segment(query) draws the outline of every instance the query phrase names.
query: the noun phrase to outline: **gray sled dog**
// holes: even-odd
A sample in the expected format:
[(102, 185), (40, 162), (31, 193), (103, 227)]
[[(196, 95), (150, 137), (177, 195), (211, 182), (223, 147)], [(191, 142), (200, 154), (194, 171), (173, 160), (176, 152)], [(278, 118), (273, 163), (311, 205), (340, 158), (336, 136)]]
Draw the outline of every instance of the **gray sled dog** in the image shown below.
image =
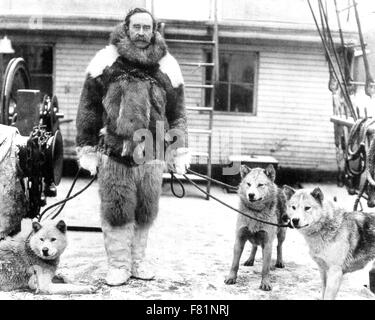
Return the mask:
[[(282, 223), (282, 218), (286, 212), (286, 200), (282, 191), (278, 188), (274, 182), (276, 173), (273, 166), (269, 165), (266, 169), (258, 168), (251, 169), (242, 164), (240, 172), (242, 180), (238, 190), (240, 201), (239, 210), (249, 215), (265, 221), (276, 223)], [(249, 259), (245, 262), (245, 266), (253, 266), (258, 245), (262, 246), (263, 254), (263, 258), (262, 277), (260, 289), (267, 291), (272, 289), (269, 276), (272, 252), (272, 244), (276, 236), (278, 240), (276, 267), (280, 268), (284, 267), (282, 256), (282, 245), (286, 235), (286, 228), (274, 226), (258, 222), (243, 215), (239, 214), (237, 220), (233, 260), (229, 274), (225, 280), (226, 284), (235, 284), (240, 260), (246, 241), (249, 240), (252, 244), (252, 249)]]
[(336, 298), (344, 274), (361, 269), (366, 266), (369, 262), (375, 258), (375, 216), (371, 214), (362, 212), (348, 212), (325, 199), (322, 191), (318, 187), (312, 190), (301, 189), (296, 191), (288, 186), (284, 186), (284, 192), (287, 198), (287, 214), (294, 228), (298, 229), (304, 237), (308, 245), (311, 257), (318, 265), (322, 281), (322, 298), (325, 300), (331, 300)]
[(69, 284), (63, 277), (55, 275), (58, 265), (60, 256), (65, 249), (67, 244), (66, 231), (66, 224), (61, 220), (58, 222), (51, 220), (42, 223), (34, 222), (32, 224), (30, 219), (23, 219), (21, 232), (13, 237), (8, 237), (0, 242), (0, 291), (8, 291), (29, 288), (37, 293), (46, 294), (74, 294), (93, 293), (95, 290), (94, 286)]

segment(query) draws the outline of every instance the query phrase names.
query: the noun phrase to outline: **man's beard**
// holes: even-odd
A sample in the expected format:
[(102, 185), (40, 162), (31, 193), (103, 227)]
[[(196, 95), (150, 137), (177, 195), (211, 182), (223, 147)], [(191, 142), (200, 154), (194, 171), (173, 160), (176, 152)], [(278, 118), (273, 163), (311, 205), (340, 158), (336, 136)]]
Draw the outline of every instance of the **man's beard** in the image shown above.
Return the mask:
[[(165, 43), (161, 35), (156, 31), (153, 32), (151, 37), (150, 42), (147, 47), (143, 48), (138, 48), (135, 43), (130, 39), (129, 32), (126, 28), (122, 27), (122, 31), (119, 27), (112, 36), (112, 44), (116, 45), (119, 54), (130, 61), (136, 62), (142, 65), (150, 66), (151, 65), (156, 65), (161, 58), (166, 54), (167, 48)], [(139, 35), (138, 39), (143, 40), (144, 35)]]

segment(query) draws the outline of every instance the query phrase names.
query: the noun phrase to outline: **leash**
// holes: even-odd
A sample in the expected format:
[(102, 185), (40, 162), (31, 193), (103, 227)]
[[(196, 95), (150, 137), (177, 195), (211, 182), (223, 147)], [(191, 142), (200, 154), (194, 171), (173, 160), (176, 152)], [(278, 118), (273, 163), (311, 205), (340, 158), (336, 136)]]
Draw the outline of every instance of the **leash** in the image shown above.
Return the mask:
[[(81, 168), (79, 168), (74, 179), (72, 184), (70, 188), (66, 197), (64, 198), (68, 198), (70, 195), (75, 185), (78, 178), (78, 176), (80, 172)], [(60, 214), (63, 209), (65, 206), (66, 202), (64, 202), (62, 206), (59, 208), (58, 209), (57, 207), (58, 211), (56, 214), (56, 215)], [(38, 220), (40, 223), (40, 221), (45, 213), (47, 212), (49, 208), (47, 208), (47, 209), (43, 211), (41, 215), (39, 216)], [(51, 214), (46, 217), (47, 220), (55, 211), (56, 213), (56, 209), (55, 209)]]
[[(205, 191), (201, 188), (195, 183), (185, 174), (183, 174), (183, 175), (188, 182), (189, 182), (201, 192), (225, 206), (233, 210), (246, 217), (256, 221), (262, 223), (278, 227), (286, 227), (293, 228), (290, 221), (288, 224), (282, 224), (274, 223), (260, 219), (257, 218), (249, 215), (231, 206)], [(231, 186), (214, 179), (207, 177), (209, 176), (202, 175), (193, 171), (187, 168), (187, 172), (194, 174), (201, 177), (206, 178), (211, 181), (225, 186), (230, 187), (233, 189), (238, 189), (238, 187)], [(183, 188), (181, 181), (176, 177), (172, 171), (170, 172), (171, 176), (171, 180), (172, 182), (172, 177), (178, 181), (179, 181), (179, 183)], [(252, 209), (254, 211), (259, 212), (261, 212), (256, 210)], [(184, 193), (185, 195), (185, 190)]]
[[(173, 195), (178, 198), (183, 198), (185, 195), (185, 189), (181, 180), (177, 178), (173, 172), (171, 170), (170, 174), (171, 174), (170, 184)], [(229, 189), (237, 191), (238, 187), (223, 183), (223, 182), (214, 179), (206, 175), (204, 175), (189, 169), (186, 169), (187, 172), (205, 179), (206, 180), (213, 182), (226, 188)], [(175, 191), (173, 182), (176, 181), (180, 186), (182, 190), (182, 194), (177, 194)]]
[(190, 173), (203, 178), (210, 181), (222, 186), (228, 189), (237, 190), (238, 190), (238, 188), (237, 186), (233, 186), (214, 179), (205, 175), (198, 173), (189, 169), (186, 169), (186, 171)]
[[(57, 213), (54, 214), (51, 219), (54, 219), (60, 214), (67, 202), (71, 200), (79, 195), (91, 186), (91, 184), (97, 179), (97, 175), (93, 176), (93, 177), (86, 186), (72, 196), (70, 195), (74, 187), (79, 175), (81, 168), (79, 168), (71, 186), (65, 199), (59, 201), (48, 207), (39, 215), (38, 220), (40, 222), (42, 218), (47, 212), (53, 208), (62, 204)], [(288, 227), (293, 228), (290, 222), (287, 224), (282, 224), (274, 223), (253, 217), (229, 205), (212, 195), (208, 193), (202, 189), (195, 183), (185, 174), (183, 174), (186, 180), (194, 186), (200, 191), (206, 195), (212, 198), (223, 205), (249, 218), (258, 222), (278, 227)], [(173, 193), (176, 197), (181, 198), (185, 196), (185, 189), (182, 183), (175, 175), (171, 170), (171, 188)], [(187, 169), (188, 172), (204, 178), (223, 186), (233, 189), (237, 189), (239, 188), (224, 183), (204, 175), (200, 174), (189, 169)], [(181, 195), (177, 195), (174, 190), (173, 181), (177, 181), (180, 185), (183, 191)], [(49, 218), (53, 213), (52, 213), (46, 218)], [(92, 231), (97, 231), (96, 228)]]
[(71, 193), (75, 185), (79, 175), (81, 168), (79, 168), (71, 186), (66, 196), (63, 200), (57, 202), (46, 208), (38, 217), (38, 221), (40, 222), (43, 216), (51, 209), (62, 204), (57, 213), (54, 214), (54, 212), (50, 213), (46, 218), (50, 218), (50, 216), (52, 220), (56, 218), (61, 212), (65, 206), (67, 202), (71, 200), (79, 195), (91, 186), (92, 183), (96, 180), (97, 176), (97, 174), (95, 174), (88, 184), (76, 193), (74, 195), (70, 196)]
[[(174, 196), (178, 198), (183, 198), (185, 195), (185, 189), (181, 180), (176, 177), (172, 171), (171, 170), (171, 175), (170, 184), (171, 190)], [(175, 192), (174, 185), (174, 181), (175, 181), (180, 185), (182, 192), (180, 195)]]

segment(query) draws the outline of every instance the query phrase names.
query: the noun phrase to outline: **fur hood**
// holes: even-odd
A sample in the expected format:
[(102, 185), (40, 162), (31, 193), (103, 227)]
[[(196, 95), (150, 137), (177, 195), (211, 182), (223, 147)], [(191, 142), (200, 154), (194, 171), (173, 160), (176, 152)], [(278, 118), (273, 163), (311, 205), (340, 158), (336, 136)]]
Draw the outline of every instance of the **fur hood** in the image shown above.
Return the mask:
[(116, 26), (114, 30), (110, 36), (110, 43), (116, 46), (119, 55), (130, 61), (134, 63), (148, 66), (152, 66), (158, 64), (159, 60), (166, 55), (167, 51), (167, 46), (165, 42), (160, 33), (156, 31), (153, 39), (151, 43), (148, 47), (144, 49), (140, 49), (135, 46), (130, 40), (126, 33), (125, 28), (125, 23), (121, 23)]

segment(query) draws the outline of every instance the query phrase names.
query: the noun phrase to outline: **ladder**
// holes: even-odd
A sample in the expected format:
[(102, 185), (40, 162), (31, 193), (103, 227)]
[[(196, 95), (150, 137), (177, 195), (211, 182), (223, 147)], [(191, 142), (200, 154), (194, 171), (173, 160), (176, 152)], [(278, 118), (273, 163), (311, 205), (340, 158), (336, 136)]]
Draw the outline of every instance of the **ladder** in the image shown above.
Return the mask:
[[(208, 40), (175, 39), (165, 38), (165, 23), (160, 23), (160, 32), (168, 44), (177, 43), (177, 44), (196, 45), (202, 45), (210, 48), (212, 62), (189, 62), (185, 61), (179, 62), (179, 66), (188, 66), (202, 68), (211, 68), (211, 79), (204, 79), (205, 83), (198, 84), (186, 83), (184, 88), (194, 88), (204, 90), (205, 93), (210, 90), (209, 106), (205, 106), (205, 99), (201, 99), (202, 103), (201, 106), (186, 106), (186, 110), (194, 112), (204, 113), (208, 114), (208, 125), (206, 129), (188, 127), (188, 136), (197, 135), (206, 136), (208, 139), (206, 152), (192, 152), (192, 157), (201, 157), (206, 158), (207, 166), (206, 175), (211, 178), (212, 174), (212, 145), (213, 119), (215, 99), (215, 84), (219, 77), (219, 71), (218, 64), (219, 58), (218, 43), (218, 32), (217, 9), (217, 1), (215, 0), (214, 5), (213, 24), (209, 23), (207, 26), (207, 34), (211, 33), (212, 39)], [(192, 180), (201, 180), (206, 181), (206, 192), (210, 195), (211, 182), (192, 174), (186, 174)], [(180, 175), (175, 176), (184, 181), (184, 177)], [(205, 199), (210, 200), (208, 194)], [(169, 174), (167, 174), (163, 177), (168, 178)]]

